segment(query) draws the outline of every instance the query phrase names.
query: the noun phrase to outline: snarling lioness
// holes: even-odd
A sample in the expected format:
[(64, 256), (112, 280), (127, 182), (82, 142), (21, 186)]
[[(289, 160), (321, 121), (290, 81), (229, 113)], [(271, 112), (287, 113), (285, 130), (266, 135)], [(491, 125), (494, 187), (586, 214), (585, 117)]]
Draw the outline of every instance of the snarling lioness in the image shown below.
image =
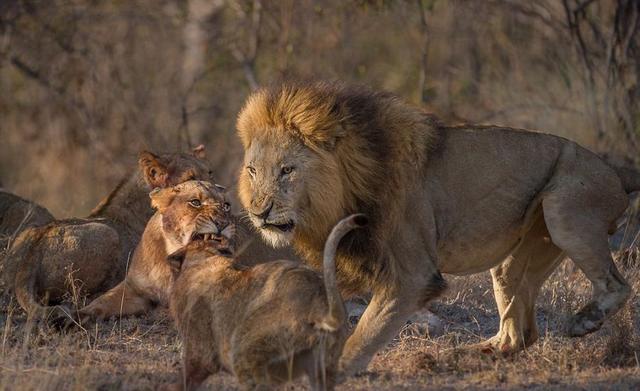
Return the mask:
[(82, 322), (92, 319), (104, 319), (116, 316), (135, 315), (144, 313), (158, 306), (168, 307), (169, 294), (174, 282), (167, 256), (193, 240), (204, 240), (205, 236), (220, 234), (233, 218), (234, 224), (228, 228), (233, 230), (233, 235), (239, 243), (238, 261), (247, 265), (260, 261), (266, 261), (285, 258), (288, 252), (269, 249), (261, 240), (256, 240), (236, 217), (227, 218), (231, 205), (226, 201), (223, 187), (200, 181), (188, 181), (170, 188), (154, 191), (150, 194), (152, 206), (157, 210), (156, 214), (150, 219), (134, 252), (125, 279), (79, 311)]
[(184, 248), (169, 256), (178, 276), (171, 294), (171, 311), (183, 340), (183, 381), (177, 384), (177, 389), (195, 389), (210, 375), (224, 368), (236, 375), (242, 386), (248, 389), (277, 385), (306, 375), (313, 390), (332, 390), (335, 384), (339, 359), (348, 331), (345, 308), (335, 279), (335, 251), (342, 237), (350, 231), (366, 224), (366, 217), (354, 214), (342, 220), (336, 225), (326, 241), (323, 257), (323, 279), (314, 271), (298, 262), (283, 260), (265, 263), (252, 267), (239, 266), (233, 256), (235, 250), (233, 230), (225, 231), (210, 240), (192, 241)]
[(71, 294), (88, 295), (104, 292), (123, 278), (131, 255), (139, 240), (147, 221), (153, 213), (148, 200), (148, 193), (152, 188), (170, 186), (192, 179), (210, 179), (212, 172), (204, 157), (204, 150), (202, 146), (196, 149), (193, 154), (177, 153), (158, 155), (148, 152), (142, 152), (139, 157), (139, 170), (128, 176), (101, 202), (87, 218), (57, 220), (43, 226), (27, 228), (18, 235), (7, 252), (3, 277), (7, 288), (15, 292), (18, 302), (31, 315), (39, 315), (57, 311), (59, 307), (53, 307), (47, 311), (42, 307), (60, 303)]
[(439, 272), (464, 275), (491, 269), (500, 318), (500, 331), (483, 346), (512, 352), (537, 340), (534, 306), (541, 285), (566, 253), (593, 284), (592, 300), (571, 319), (570, 335), (579, 336), (595, 331), (623, 305), (631, 290), (616, 268), (608, 248), (607, 233), (628, 204), (627, 192), (640, 190), (640, 173), (612, 168), (594, 154), (568, 140), (555, 136), (506, 128), (471, 126), (449, 127), (391, 95), (339, 83), (286, 84), (252, 93), (239, 115), (236, 127), (246, 153), (239, 181), (240, 198), (256, 227), (275, 246), (291, 243), (311, 265), (320, 267), (323, 241), (333, 225), (345, 215), (359, 211), (371, 217), (368, 230), (352, 232), (339, 248), (337, 264), (340, 286), (346, 294), (372, 290), (373, 298), (345, 347), (341, 363), (347, 373), (365, 368), (374, 353), (397, 332), (409, 316), (439, 293), (446, 286)]

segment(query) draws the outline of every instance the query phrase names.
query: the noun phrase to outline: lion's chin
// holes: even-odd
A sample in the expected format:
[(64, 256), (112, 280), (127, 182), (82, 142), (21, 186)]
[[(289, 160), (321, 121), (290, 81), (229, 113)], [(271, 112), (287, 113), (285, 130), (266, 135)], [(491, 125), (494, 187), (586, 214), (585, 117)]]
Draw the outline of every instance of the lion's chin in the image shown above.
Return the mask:
[(260, 231), (265, 241), (275, 248), (285, 247), (291, 244), (293, 237), (293, 232), (291, 231), (284, 232), (270, 228), (261, 228)]

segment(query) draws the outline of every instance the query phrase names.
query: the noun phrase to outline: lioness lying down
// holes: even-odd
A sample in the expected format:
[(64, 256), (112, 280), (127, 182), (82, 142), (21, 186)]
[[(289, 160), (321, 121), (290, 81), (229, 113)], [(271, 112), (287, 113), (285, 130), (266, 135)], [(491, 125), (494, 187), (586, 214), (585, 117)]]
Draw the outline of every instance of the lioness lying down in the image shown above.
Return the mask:
[(157, 305), (168, 306), (168, 296), (174, 280), (167, 257), (171, 253), (181, 248), (192, 240), (203, 240), (208, 234), (220, 234), (219, 225), (224, 221), (222, 213), (229, 210), (231, 206), (225, 201), (222, 187), (203, 181), (188, 181), (166, 189), (156, 189), (150, 193), (151, 205), (158, 211), (150, 219), (143, 233), (142, 238), (133, 255), (131, 266), (124, 280), (81, 310), (80, 314), (82, 319), (94, 318), (101, 319), (116, 315), (125, 315), (138, 314), (149, 310)]
[[(225, 200), (223, 187), (206, 182), (188, 181), (170, 188), (150, 192), (151, 204), (158, 211), (149, 221), (133, 254), (128, 271), (123, 281), (93, 301), (79, 312), (80, 320), (103, 319), (118, 316), (141, 314), (150, 310), (156, 306), (168, 306), (168, 296), (174, 281), (166, 255), (185, 245), (191, 240), (202, 240), (205, 234), (219, 234), (215, 224), (211, 225), (212, 220), (219, 223), (223, 217), (219, 214), (229, 212), (230, 205)], [(265, 261), (280, 259), (286, 259), (290, 251), (281, 249), (277, 250), (263, 243), (249, 227), (233, 224), (233, 230), (238, 230), (242, 253), (237, 259), (246, 264), (252, 264), (258, 259)]]
[[(87, 218), (58, 220), (43, 226), (26, 229), (19, 234), (7, 252), (3, 277), (7, 288), (14, 290), (20, 305), (31, 315), (44, 310), (41, 305), (58, 304), (75, 289), (70, 286), (73, 279), (76, 292), (82, 295), (89, 295), (105, 291), (123, 278), (131, 253), (137, 244), (147, 221), (153, 212), (148, 203), (148, 193), (152, 188), (170, 186), (192, 179), (208, 179), (212, 173), (204, 157), (203, 147), (198, 147), (193, 154), (176, 153), (157, 156), (149, 152), (142, 152), (139, 157), (139, 171), (125, 178), (94, 210)], [(58, 306), (49, 310), (61, 310)]]
[(339, 358), (348, 332), (344, 305), (337, 287), (335, 272), (335, 254), (339, 241), (353, 229), (367, 224), (363, 215), (353, 215), (340, 221), (333, 229), (325, 244), (323, 270), (324, 280), (314, 271), (298, 262), (276, 261), (249, 267), (238, 266), (233, 257), (233, 237), (222, 232), (223, 238), (191, 242), (184, 248), (169, 256), (178, 274), (171, 296), (170, 309), (183, 340), (183, 379), (175, 388), (195, 389), (210, 375), (224, 368), (235, 374), (242, 386), (251, 389), (257, 386), (276, 385), (306, 375), (313, 390), (333, 389)]

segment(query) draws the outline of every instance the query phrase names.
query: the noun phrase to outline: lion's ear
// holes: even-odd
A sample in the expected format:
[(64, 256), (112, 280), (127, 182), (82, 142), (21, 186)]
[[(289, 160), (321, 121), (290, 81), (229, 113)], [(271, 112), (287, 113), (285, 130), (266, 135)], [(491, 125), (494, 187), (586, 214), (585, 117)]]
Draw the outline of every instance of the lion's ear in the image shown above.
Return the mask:
[(147, 151), (142, 151), (139, 155), (138, 164), (144, 178), (145, 182), (153, 188), (158, 187), (166, 187), (168, 183), (169, 174), (166, 166), (157, 155)]
[(160, 188), (156, 187), (154, 190), (149, 193), (151, 199), (151, 203), (152, 207), (162, 213), (171, 203), (175, 195), (176, 191), (172, 188)]
[(192, 149), (192, 154), (197, 158), (202, 159), (206, 159), (206, 151), (205, 146), (204, 144), (200, 144)]
[(176, 276), (180, 273), (181, 268), (187, 253), (187, 249), (186, 246), (177, 250), (171, 254), (167, 256), (167, 260), (171, 269), (172, 273)]

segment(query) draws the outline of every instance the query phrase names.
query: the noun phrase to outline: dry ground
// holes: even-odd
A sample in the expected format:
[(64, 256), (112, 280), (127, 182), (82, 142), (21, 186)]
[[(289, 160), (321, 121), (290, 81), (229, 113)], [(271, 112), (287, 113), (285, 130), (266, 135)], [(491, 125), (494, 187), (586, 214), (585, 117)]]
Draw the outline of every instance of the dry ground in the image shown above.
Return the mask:
[[(638, 315), (639, 300), (635, 296), (621, 312), (598, 332), (583, 338), (572, 339), (563, 335), (570, 314), (587, 300), (589, 289), (587, 282), (570, 261), (565, 261), (545, 285), (539, 301), (538, 322), (542, 337), (534, 346), (513, 357), (499, 358), (461, 353), (454, 349), (493, 335), (499, 325), (488, 273), (467, 277), (448, 277), (450, 288), (447, 295), (432, 305), (432, 310), (443, 320), (444, 330), (439, 336), (420, 335), (410, 326), (386, 349), (376, 356), (365, 375), (347, 380), (338, 390), (458, 389), (640, 389), (640, 319)], [(94, 389), (154, 389), (161, 384), (175, 379), (179, 369), (180, 342), (165, 311), (158, 311), (146, 317), (107, 322), (86, 330), (62, 334), (45, 326), (26, 324), (22, 310), (5, 298), (0, 316), (1, 343), (0, 348), (0, 388), (25, 390)], [(637, 249), (631, 254), (617, 256), (619, 265), (637, 292), (640, 287), (640, 253)], [(229, 374), (221, 374), (211, 377), (203, 388), (212, 390), (235, 389), (237, 385)], [(289, 389), (302, 389), (299, 384)]]

